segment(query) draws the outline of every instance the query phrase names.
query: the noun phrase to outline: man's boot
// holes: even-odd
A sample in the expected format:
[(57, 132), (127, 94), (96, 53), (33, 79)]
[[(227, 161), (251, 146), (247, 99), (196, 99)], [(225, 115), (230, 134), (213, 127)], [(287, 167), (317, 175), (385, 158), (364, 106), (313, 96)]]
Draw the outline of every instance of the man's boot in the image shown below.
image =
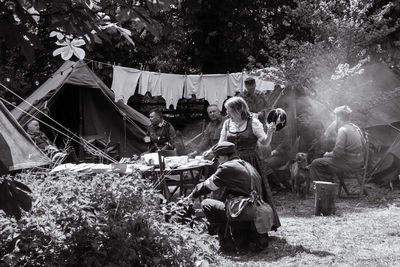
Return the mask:
[(249, 249), (253, 252), (259, 252), (267, 248), (269, 243), (268, 240), (268, 235), (267, 233), (263, 234), (259, 234), (255, 229), (252, 231), (251, 232), (251, 238), (252, 242), (249, 247)]
[(219, 242), (220, 245), (219, 252), (226, 253), (232, 253), (236, 252), (236, 248), (235, 243), (233, 239), (229, 230), (230, 229), (226, 229), (226, 225), (224, 226), (221, 225), (217, 230)]

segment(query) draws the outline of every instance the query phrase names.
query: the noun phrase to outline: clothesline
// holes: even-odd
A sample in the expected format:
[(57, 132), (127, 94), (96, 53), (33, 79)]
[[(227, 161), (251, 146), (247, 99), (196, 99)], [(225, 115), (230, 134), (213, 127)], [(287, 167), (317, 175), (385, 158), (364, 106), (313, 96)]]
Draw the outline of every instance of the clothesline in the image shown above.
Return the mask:
[(237, 92), (241, 93), (244, 89), (244, 82), (247, 77), (253, 77), (256, 82), (256, 90), (263, 92), (275, 90), (275, 82), (262, 79), (260, 76), (251, 75), (244, 71), (240, 72), (223, 74), (175, 74), (147, 71), (134, 68), (124, 67), (113, 64), (87, 59), (90, 62), (95, 62), (113, 67), (113, 79), (111, 88), (115, 94), (115, 102), (122, 100), (126, 105), (129, 98), (134, 95), (137, 87), (139, 88), (138, 93), (144, 96), (148, 91), (153, 96), (161, 96), (165, 99), (167, 108), (171, 106), (176, 107), (180, 98), (192, 98), (193, 94), (198, 99), (205, 99), (211, 104), (215, 104), (221, 109), (224, 102), (229, 96), (236, 95)]

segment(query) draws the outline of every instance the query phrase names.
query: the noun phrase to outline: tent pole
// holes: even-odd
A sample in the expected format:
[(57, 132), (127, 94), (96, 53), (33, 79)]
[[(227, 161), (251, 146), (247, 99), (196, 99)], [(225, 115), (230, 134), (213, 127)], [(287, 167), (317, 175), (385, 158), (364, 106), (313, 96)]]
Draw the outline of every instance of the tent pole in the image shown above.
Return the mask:
[(390, 123), (388, 123), (388, 127), (389, 126), (395, 130), (400, 133), (400, 129), (394, 126)]

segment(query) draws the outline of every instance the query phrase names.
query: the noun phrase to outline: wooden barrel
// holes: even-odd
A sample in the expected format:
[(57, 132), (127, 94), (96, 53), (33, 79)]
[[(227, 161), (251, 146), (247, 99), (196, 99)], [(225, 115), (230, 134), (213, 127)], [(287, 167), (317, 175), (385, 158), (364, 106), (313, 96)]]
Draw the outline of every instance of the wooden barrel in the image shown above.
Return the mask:
[(318, 216), (324, 216), (331, 215), (335, 214), (335, 199), (337, 188), (337, 184), (335, 183), (320, 181), (314, 181), (315, 193), (315, 215)]

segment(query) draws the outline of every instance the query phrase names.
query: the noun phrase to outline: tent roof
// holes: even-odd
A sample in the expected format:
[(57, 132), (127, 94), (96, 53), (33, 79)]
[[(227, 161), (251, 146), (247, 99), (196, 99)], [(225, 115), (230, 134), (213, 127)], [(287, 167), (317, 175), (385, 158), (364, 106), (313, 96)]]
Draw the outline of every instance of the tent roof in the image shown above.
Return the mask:
[(376, 126), (386, 125), (394, 123), (400, 121), (400, 95), (371, 107), (363, 112), (358, 112), (354, 114), (354, 118), (359, 122), (362, 127), (366, 128)]
[(15, 170), (35, 167), (48, 164), (51, 162), (46, 155), (34, 144), (28, 135), (3, 104), (0, 101), (0, 130), (1, 128), (0, 137), (0, 162), (3, 168), (0, 172), (6, 172), (9, 170)]
[[(66, 61), (50, 78), (29, 96), (26, 100), (19, 104), (17, 108), (13, 109), (11, 113), (18, 121), (23, 115), (23, 111), (27, 111), (31, 108), (31, 104), (35, 105), (52, 91), (55, 90), (59, 90), (64, 84), (68, 84), (91, 88), (99, 88), (109, 99), (114, 100), (114, 94), (112, 90), (108, 88), (100, 78), (96, 75), (93, 72), (83, 61), (71, 62), (73, 61)], [(121, 102), (117, 102), (116, 105), (120, 111), (135, 121), (145, 126), (151, 125), (148, 118), (139, 112)]]

